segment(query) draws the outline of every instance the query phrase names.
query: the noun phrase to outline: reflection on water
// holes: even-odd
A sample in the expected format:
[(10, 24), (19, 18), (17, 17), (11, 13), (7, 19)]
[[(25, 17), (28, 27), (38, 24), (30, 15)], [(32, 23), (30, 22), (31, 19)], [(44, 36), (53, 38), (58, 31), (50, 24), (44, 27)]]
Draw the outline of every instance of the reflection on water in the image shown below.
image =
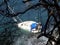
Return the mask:
[(48, 39), (45, 37), (44, 36), (39, 39), (37, 39), (37, 36), (40, 34), (36, 34), (28, 33), (29, 32), (22, 33), (25, 31), (22, 31), (21, 36), (18, 37), (16, 41), (14, 41), (13, 45), (45, 45), (46, 44)]
[[(14, 43), (13, 45), (45, 45), (46, 44), (47, 38), (43, 37), (42, 37), (39, 39), (36, 38), (36, 35), (32, 35), (32, 37), (29, 33), (30, 37), (28, 35), (24, 35), (20, 37), (18, 37), (18, 38)], [(46, 40), (44, 40), (45, 38)]]

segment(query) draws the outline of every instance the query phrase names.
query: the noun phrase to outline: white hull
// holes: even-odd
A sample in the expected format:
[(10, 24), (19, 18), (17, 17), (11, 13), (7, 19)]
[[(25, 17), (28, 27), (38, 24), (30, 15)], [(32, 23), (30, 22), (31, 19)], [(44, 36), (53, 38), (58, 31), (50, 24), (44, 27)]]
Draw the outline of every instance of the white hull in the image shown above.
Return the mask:
[(31, 31), (31, 25), (32, 23), (36, 23), (39, 24), (37, 22), (31, 21), (24, 21), (26, 22), (18, 23), (18, 27), (24, 30), (34, 33), (38, 33), (40, 31), (38, 30), (33, 29), (33, 31)]

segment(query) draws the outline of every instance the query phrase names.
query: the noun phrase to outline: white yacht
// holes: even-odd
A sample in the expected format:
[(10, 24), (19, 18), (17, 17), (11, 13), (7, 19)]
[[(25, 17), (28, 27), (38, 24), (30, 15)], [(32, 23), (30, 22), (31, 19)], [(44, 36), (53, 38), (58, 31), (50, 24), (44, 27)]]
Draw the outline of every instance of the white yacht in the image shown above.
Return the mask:
[(25, 22), (18, 23), (18, 27), (22, 29), (33, 33), (37, 33), (41, 31), (42, 26), (41, 23), (38, 23), (34, 21), (23, 21)]

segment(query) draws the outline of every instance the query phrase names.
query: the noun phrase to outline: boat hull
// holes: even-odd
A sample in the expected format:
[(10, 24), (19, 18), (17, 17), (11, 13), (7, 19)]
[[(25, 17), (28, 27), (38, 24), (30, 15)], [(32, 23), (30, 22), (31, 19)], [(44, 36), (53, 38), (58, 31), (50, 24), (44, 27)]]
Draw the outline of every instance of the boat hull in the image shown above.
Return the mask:
[(37, 22), (33, 21), (26, 21), (24, 22), (18, 23), (18, 27), (29, 32), (36, 33), (40, 32), (41, 30), (32, 29), (31, 31), (31, 24), (34, 23), (39, 24)]

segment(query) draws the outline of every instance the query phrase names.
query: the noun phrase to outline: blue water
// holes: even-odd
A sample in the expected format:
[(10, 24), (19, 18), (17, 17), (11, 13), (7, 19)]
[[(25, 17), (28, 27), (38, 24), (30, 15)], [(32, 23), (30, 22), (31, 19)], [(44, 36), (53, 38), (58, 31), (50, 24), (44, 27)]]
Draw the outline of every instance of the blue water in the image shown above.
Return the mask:
[[(31, 9), (25, 13), (23, 14), (20, 14), (18, 16), (14, 17), (14, 19), (10, 17), (10, 18), (9, 17), (6, 17), (0, 14), (0, 33), (4, 31), (4, 33), (3, 33), (0, 35), (0, 39), (1, 41), (0, 41), (0, 44), (3, 44), (5, 41), (2, 41), (2, 39), (7, 40), (7, 43), (8, 43), (8, 41), (11, 41), (12, 39), (15, 39), (13, 37), (17, 38), (19, 35), (21, 38), (22, 36), (24, 37), (25, 36), (26, 37), (27, 36), (28, 37), (27, 35), (28, 33), (24, 32), (24, 31), (21, 31), (21, 29), (17, 27), (17, 25), (16, 24), (18, 24), (19, 22), (22, 22), (22, 21), (29, 21), (30, 20), (31, 21), (41, 22), (43, 27), (44, 26), (47, 18), (47, 16), (48, 14), (47, 14), (47, 10), (42, 13), (43, 10), (44, 10), (44, 8), (38, 8), (38, 9)], [(22, 12), (28, 8), (28, 6), (26, 6), (26, 4), (22, 3), (22, 0), (9, 0), (8, 4), (9, 4), (10, 8), (12, 8), (12, 9), (14, 13), (17, 13), (17, 12)], [(34, 5), (38, 3), (38, 0), (34, 0), (31, 2), (32, 5)], [(5, 8), (6, 7), (5, 4), (4, 5), (0, 7), (0, 9), (5, 10), (6, 8)], [(3, 0), (0, 0), (0, 5), (2, 3)], [(10, 38), (9, 38), (9, 35), (10, 35), (9, 32), (11, 32), (11, 34), (12, 36), (10, 36)], [(8, 22), (16, 22), (16, 23), (8, 23)], [(5, 35), (4, 37), (1, 37), (2, 36)], [(29, 42), (29, 44), (33, 45)], [(13, 13), (10, 11), (10, 13)], [(32, 38), (33, 39), (36, 37)], [(7, 30), (4, 29), (7, 29)], [(27, 39), (30, 40), (30, 39)], [(7, 31), (7, 30), (9, 30)], [(6, 36), (6, 35), (8, 35)], [(1, 43), (1, 42), (3, 42)], [(6, 32), (5, 32), (6, 31)], [(31, 36), (30, 36), (31, 37)], [(24, 38), (25, 39), (25, 38)], [(24, 41), (24, 40), (23, 40)], [(22, 43), (21, 44), (22, 44)], [(8, 45), (8, 44), (7, 45)]]

